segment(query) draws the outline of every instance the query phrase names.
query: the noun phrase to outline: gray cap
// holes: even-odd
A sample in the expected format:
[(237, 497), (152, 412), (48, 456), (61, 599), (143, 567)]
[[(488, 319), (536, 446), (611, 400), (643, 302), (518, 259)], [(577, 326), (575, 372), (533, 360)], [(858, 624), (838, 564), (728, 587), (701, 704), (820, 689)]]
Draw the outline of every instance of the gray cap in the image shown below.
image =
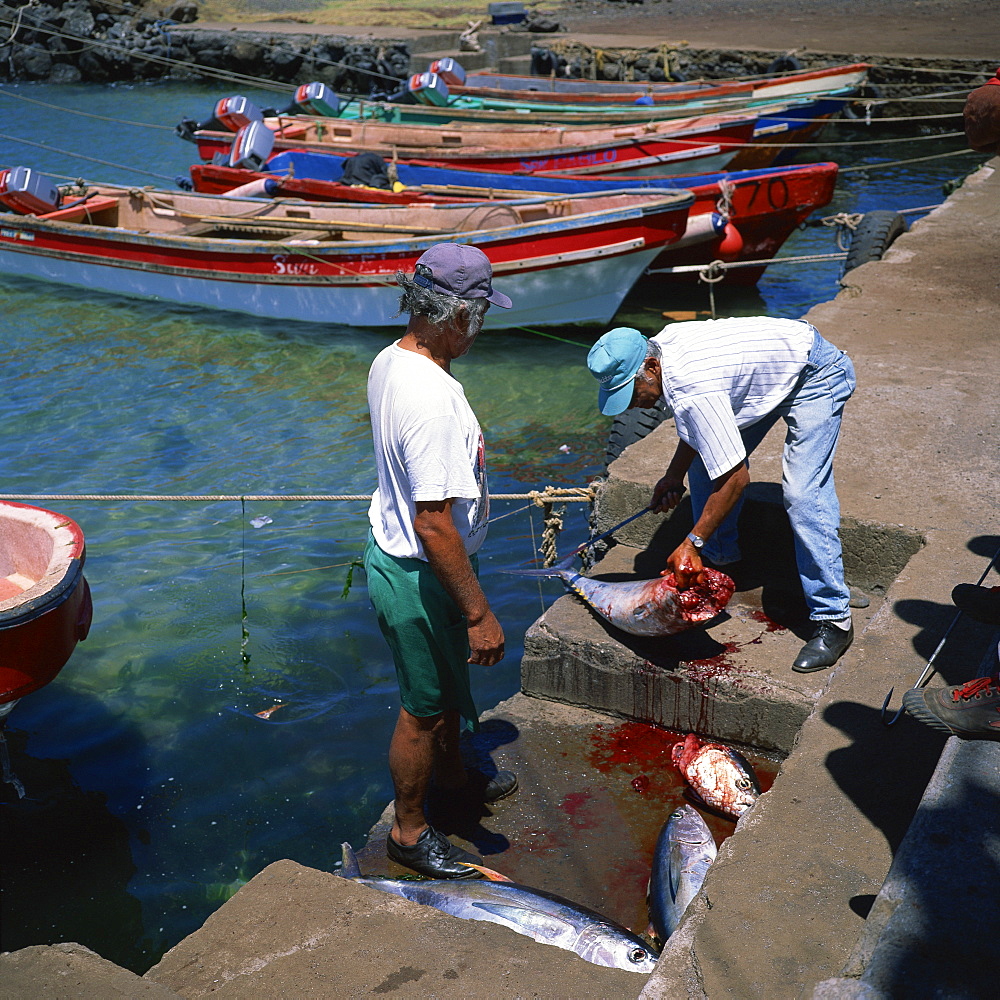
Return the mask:
[(440, 243), (430, 248), (417, 260), (414, 281), (419, 285), (450, 295), (465, 299), (485, 298), (491, 303), (504, 308), (510, 308), (512, 303), (509, 297), (492, 288), (492, 267), (488, 258), (482, 251), (471, 245), (452, 243)]

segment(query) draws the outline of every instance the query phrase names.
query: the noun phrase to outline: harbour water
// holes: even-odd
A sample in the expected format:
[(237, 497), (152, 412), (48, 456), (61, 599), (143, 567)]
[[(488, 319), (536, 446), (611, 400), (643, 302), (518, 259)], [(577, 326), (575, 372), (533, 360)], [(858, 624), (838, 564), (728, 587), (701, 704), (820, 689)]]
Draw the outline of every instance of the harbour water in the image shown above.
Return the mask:
[[(94, 629), (55, 682), (18, 704), (8, 723), (13, 765), (28, 792), (19, 802), (8, 784), (0, 788), (4, 888), (0, 951), (63, 940), (79, 941), (111, 960), (142, 972), (262, 867), (281, 857), (328, 870), (338, 858), (341, 840), (359, 844), (391, 795), (384, 755), (398, 706), (392, 666), (368, 605), (362, 571), (352, 572), (367, 529), (364, 502), (147, 502), (74, 500), (42, 503), (79, 521), (88, 541), (87, 575), (94, 594)], [(3, 363), (0, 369), (0, 492), (7, 494), (366, 494), (374, 484), (364, 385), (370, 360), (390, 339), (385, 333), (329, 326), (296, 326), (89, 293), (5, 276), (0, 281)], [(601, 471), (608, 421), (594, 409), (594, 385), (581, 362), (597, 331), (557, 330), (558, 340), (524, 331), (485, 334), (456, 370), (485, 428), (493, 493), (584, 483)], [(115, 88), (8, 85), (0, 96), (6, 135), (107, 161), (99, 164), (0, 138), (0, 165), (28, 164), (54, 176), (168, 185), (186, 170), (196, 151), (171, 133), (181, 116), (206, 117), (219, 89), (163, 84)], [(499, 568), (531, 559), (541, 521), (518, 501), (500, 502), (482, 559), (483, 583), (507, 632), (508, 656), (497, 668), (476, 670), (473, 687), (481, 710), (516, 692), (523, 632), (561, 588), (502, 575)], [(937, 205), (944, 185), (983, 161), (972, 154), (843, 174), (835, 200), (822, 214)], [(754, 292), (715, 291), (719, 313), (798, 316), (838, 291), (839, 261), (771, 268)], [(676, 292), (648, 282), (628, 299), (616, 320), (655, 333), (664, 313), (707, 310), (705, 287)], [(909, 144), (813, 147), (799, 159), (835, 159), (846, 166), (923, 156), (961, 147), (961, 140), (924, 138)], [(783, 251), (789, 255), (835, 251), (832, 229), (817, 226), (796, 233)], [(831, 142), (900, 136), (875, 123), (830, 126)], [(564, 548), (584, 539), (586, 516), (578, 504), (567, 511)], [(23, 101), (23, 97), (104, 117), (85, 118)], [(113, 118), (156, 124), (158, 129), (118, 124)], [(263, 104), (273, 95), (246, 93)]]

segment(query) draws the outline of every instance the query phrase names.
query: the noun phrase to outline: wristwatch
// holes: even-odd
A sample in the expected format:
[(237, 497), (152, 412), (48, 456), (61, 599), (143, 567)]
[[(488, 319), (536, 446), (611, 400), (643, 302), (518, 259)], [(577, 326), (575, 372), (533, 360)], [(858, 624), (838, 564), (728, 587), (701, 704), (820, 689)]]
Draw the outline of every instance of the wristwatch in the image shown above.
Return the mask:
[(687, 539), (693, 544), (696, 549), (700, 552), (705, 543), (705, 540), (693, 532), (692, 532), (687, 535)]

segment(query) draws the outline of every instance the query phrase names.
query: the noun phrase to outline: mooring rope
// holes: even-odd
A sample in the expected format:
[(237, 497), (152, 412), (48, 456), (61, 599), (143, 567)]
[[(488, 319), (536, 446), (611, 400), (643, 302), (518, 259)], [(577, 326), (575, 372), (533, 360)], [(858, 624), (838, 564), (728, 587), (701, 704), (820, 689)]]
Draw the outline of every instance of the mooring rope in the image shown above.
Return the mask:
[[(0, 500), (18, 501), (40, 501), (157, 502), (267, 502), (291, 501), (296, 502), (319, 501), (371, 502), (372, 494), (139, 494), (65, 493), (42, 493), (34, 494), (14, 493), (0, 495)], [(547, 486), (543, 489), (520, 493), (489, 493), (489, 500), (529, 500), (541, 505), (554, 498), (564, 502), (589, 502), (596, 496), (592, 487), (559, 487)]]

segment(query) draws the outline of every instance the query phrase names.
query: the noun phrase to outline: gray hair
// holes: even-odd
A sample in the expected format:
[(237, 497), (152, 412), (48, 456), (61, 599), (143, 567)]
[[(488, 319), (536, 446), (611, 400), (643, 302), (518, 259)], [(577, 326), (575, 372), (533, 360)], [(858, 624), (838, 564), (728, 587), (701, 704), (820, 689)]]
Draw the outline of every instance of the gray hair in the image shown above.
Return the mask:
[(659, 361), (661, 358), (661, 345), (653, 339), (647, 339), (646, 358), (655, 358)]
[(443, 293), (417, 284), (403, 272), (398, 271), (395, 279), (402, 289), (397, 315), (404, 313), (427, 317), (431, 323), (444, 326), (455, 322), (464, 310), (469, 315), (469, 333), (478, 333), (481, 328), (489, 303), (485, 297), (466, 299)]

